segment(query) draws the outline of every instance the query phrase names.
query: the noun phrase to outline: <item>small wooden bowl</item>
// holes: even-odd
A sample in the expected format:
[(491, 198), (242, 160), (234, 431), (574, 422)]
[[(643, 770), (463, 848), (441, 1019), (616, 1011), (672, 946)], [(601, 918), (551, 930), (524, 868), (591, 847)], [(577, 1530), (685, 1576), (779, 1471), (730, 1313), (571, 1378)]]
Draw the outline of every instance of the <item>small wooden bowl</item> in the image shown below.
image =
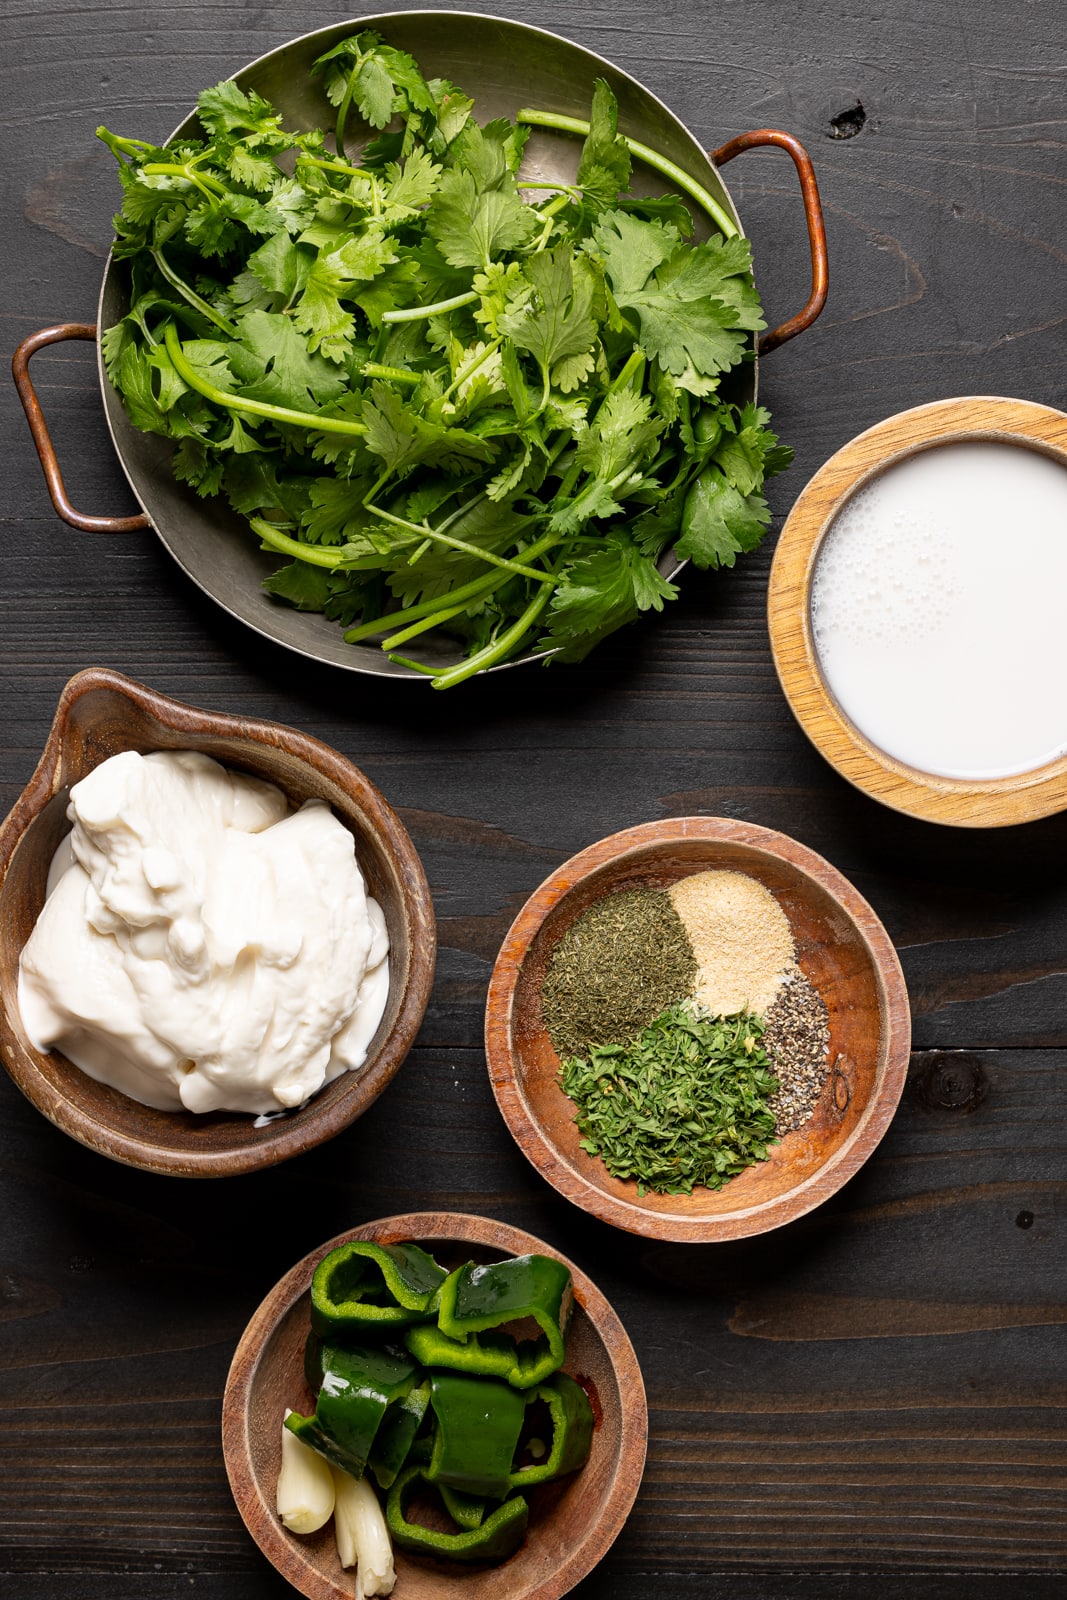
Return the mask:
[[(65, 686), (38, 769), (0, 829), (0, 1054), (13, 1081), (52, 1122), (87, 1146), (123, 1163), (161, 1173), (198, 1177), (229, 1176), (270, 1166), (329, 1139), (358, 1118), (389, 1083), (410, 1049), (428, 1002), (435, 962), (435, 925), (429, 886), (409, 835), (379, 792), (351, 763), (317, 740), (279, 724), (204, 711), (175, 702), (112, 671), (94, 668), (79, 673)], [(130, 749), (142, 752), (192, 749), (279, 786), (295, 806), (310, 797), (324, 798), (355, 837), (356, 855), (370, 892), (384, 909), (390, 940), (390, 986), (386, 1009), (361, 1071), (342, 1074), (299, 1110), (257, 1128), (251, 1115), (199, 1114), (153, 1110), (88, 1077), (57, 1051), (42, 1054), (27, 1040), (16, 1002), (19, 958), (43, 904), (48, 867), (58, 843), (71, 827), (66, 817), (69, 788), (112, 754)]]
[(263, 1553), (284, 1578), (310, 1600), (352, 1600), (353, 1574), (340, 1568), (331, 1523), (314, 1536), (298, 1537), (284, 1528), (275, 1513), (281, 1426), (286, 1407), (309, 1412), (314, 1403), (303, 1374), (303, 1349), (309, 1326), (309, 1289), (315, 1266), (329, 1250), (350, 1240), (416, 1241), (448, 1268), (528, 1253), (551, 1254), (571, 1268), (576, 1303), (567, 1341), (565, 1370), (584, 1384), (593, 1402), (595, 1425), (590, 1459), (579, 1472), (531, 1491), (527, 1541), (507, 1563), (475, 1569), (421, 1561), (396, 1550), (397, 1600), (557, 1600), (592, 1570), (619, 1534), (640, 1486), (647, 1444), (647, 1410), (641, 1373), (630, 1340), (610, 1304), (578, 1268), (529, 1233), (472, 1214), (418, 1213), (396, 1216), (345, 1232), (305, 1257), (269, 1293), (246, 1328), (233, 1359), (223, 1401), (223, 1448), (231, 1488), (244, 1523)]
[[(566, 862), (527, 902), (504, 940), (490, 983), (486, 1020), (486, 1050), (490, 1077), (501, 1113), (525, 1156), (561, 1194), (595, 1216), (627, 1231), (662, 1240), (713, 1242), (762, 1233), (805, 1214), (838, 1190), (864, 1163), (888, 1127), (903, 1089), (910, 1051), (910, 1014), (904, 980), (894, 948), (874, 912), (848, 881), (820, 856), (779, 832), (727, 819), (694, 817), (648, 823), (604, 839)], [(697, 1189), (691, 1196), (637, 1195), (636, 1183), (613, 1179), (602, 1162), (581, 1150), (574, 1106), (557, 1084), (559, 1063), (543, 1024), (539, 995), (553, 947), (577, 917), (606, 893), (637, 887), (668, 888), (681, 877), (711, 869), (737, 870), (759, 880), (777, 897), (790, 923), (799, 964), (826, 1001), (829, 1013), (831, 1070), (819, 1102), (809, 1122), (771, 1147), (769, 1158), (732, 1179), (719, 1191)]]
[(932, 775), (897, 760), (872, 744), (841, 710), (822, 676), (811, 627), (811, 585), (822, 540), (847, 499), (885, 469), (935, 445), (989, 440), (1039, 451), (1067, 467), (1067, 414), (1029, 401), (994, 397), (972, 397), (934, 402), (897, 414), (857, 436), (834, 455), (806, 485), (786, 521), (775, 552), (768, 589), (768, 624), (773, 654), (782, 689), (800, 726), (827, 761), (854, 786), (891, 808), (919, 818), (956, 826), (993, 827), (1033, 821), (1067, 808), (1067, 755), (1024, 773), (988, 780), (961, 780)]

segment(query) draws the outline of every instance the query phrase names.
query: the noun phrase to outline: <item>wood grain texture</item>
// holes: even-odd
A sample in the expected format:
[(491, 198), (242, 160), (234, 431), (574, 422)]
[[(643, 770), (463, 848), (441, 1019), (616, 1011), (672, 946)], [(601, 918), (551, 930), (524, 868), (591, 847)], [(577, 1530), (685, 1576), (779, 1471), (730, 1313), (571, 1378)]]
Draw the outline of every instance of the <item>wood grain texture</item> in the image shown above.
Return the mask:
[[(223, 1446), (230, 1485), (244, 1521), (267, 1559), (309, 1600), (347, 1600), (353, 1579), (341, 1569), (331, 1528), (312, 1540), (297, 1538), (280, 1525), (275, 1507), (280, 1460), (279, 1431), (286, 1408), (309, 1411), (314, 1402), (303, 1375), (304, 1347), (309, 1329), (309, 1289), (315, 1268), (328, 1251), (355, 1238), (391, 1243), (417, 1241), (450, 1271), (464, 1264), (548, 1251), (540, 1239), (508, 1225), (457, 1213), (408, 1213), (349, 1230), (315, 1249), (285, 1275), (257, 1309), (240, 1341), (229, 1372), (223, 1403)], [(397, 1584), (410, 1600), (448, 1600), (460, 1586), (470, 1600), (558, 1600), (594, 1567), (617, 1538), (638, 1492), (646, 1454), (647, 1412), (640, 1368), (623, 1326), (597, 1287), (567, 1260), (574, 1280), (574, 1313), (568, 1330), (564, 1370), (582, 1382), (594, 1400), (594, 1430), (589, 1459), (579, 1472), (530, 1493), (530, 1530), (520, 1550), (506, 1564), (457, 1572), (455, 1565), (422, 1562), (396, 1551)]]
[(883, 471), (941, 444), (982, 441), (1035, 450), (1067, 467), (1067, 413), (1025, 401), (987, 397), (971, 397), (912, 408), (870, 428), (842, 448), (810, 479), (791, 510), (777, 544), (768, 587), (768, 625), (772, 652), (782, 689), (803, 731), (832, 766), (864, 793), (907, 815), (950, 825), (987, 828), (1033, 822), (1067, 807), (1067, 756), (1012, 777), (975, 781), (944, 778), (919, 771), (879, 750), (843, 713), (822, 675), (812, 630), (811, 595), (814, 573), (823, 539), (847, 501)]
[[(571, 1202), (607, 1222), (644, 1237), (700, 1244), (744, 1238), (782, 1226), (820, 1205), (861, 1168), (887, 1129), (903, 1088), (909, 1055), (910, 1021), (903, 975), (885, 930), (864, 900), (827, 862), (782, 834), (727, 819), (695, 817), (646, 824), (595, 843), (552, 874), (523, 907), (502, 943), (491, 977), (486, 1009), (485, 1046), (489, 1079), (505, 1122), (531, 1164)], [(767, 1160), (748, 1168), (717, 1191), (698, 1187), (689, 1195), (648, 1194), (639, 1198), (636, 1183), (619, 1180), (582, 1148), (573, 1106), (558, 1085), (559, 1062), (544, 1026), (540, 994), (553, 949), (578, 917), (605, 895), (636, 887), (666, 889), (683, 877), (708, 870), (738, 871), (758, 880), (775, 896), (789, 922), (798, 963), (827, 1004), (830, 1037), (827, 1078), (810, 1121), (772, 1147)]]
[[(396, 1211), (471, 1211), (527, 1228), (588, 1271), (622, 1317), (645, 1373), (650, 1405), (650, 1461), (632, 1518), (577, 1600), (868, 1600), (1060, 1600), (1067, 1572), (1064, 1327), (1035, 1319), (1062, 1302), (1067, 1240), (1067, 814), (995, 833), (929, 825), (879, 806), (832, 771), (798, 728), (778, 686), (765, 629), (770, 545), (720, 575), (684, 574), (680, 601), (603, 645), (580, 669), (525, 669), (453, 697), (361, 685), (300, 663), (222, 617), (149, 535), (97, 540), (55, 519), (13, 387), (1, 385), (0, 811), (12, 805), (34, 770), (63, 683), (82, 666), (104, 662), (189, 703), (300, 727), (355, 761), (399, 812), (429, 873), (441, 936), (437, 976), (418, 1045), (385, 1094), (339, 1138), (272, 1171), (195, 1186), (107, 1163), (58, 1132), (0, 1075), (0, 1391), (13, 1434), (0, 1468), (0, 1587), (6, 1600), (280, 1600), (291, 1592), (253, 1547), (229, 1497), (217, 1438), (222, 1389), (239, 1332), (280, 1274), (329, 1234)], [(479, 1042), (491, 960), (518, 909), (552, 869), (600, 837), (657, 817), (728, 816), (783, 830), (829, 859), (870, 901), (902, 956), (918, 1053), (897, 1117), (863, 1171), (814, 1215), (762, 1239), (705, 1247), (642, 1242), (579, 1213), (533, 1173), (502, 1125)], [(760, 364), (761, 397), (798, 460), (768, 487), (776, 529), (809, 476), (856, 433), (905, 408), (961, 393), (1018, 396), (1067, 411), (1062, 6), (889, 0), (874, 11), (833, 0), (665, 0), (657, 6), (496, 0), (488, 8), (562, 33), (616, 61), (671, 106), (708, 149), (762, 123), (789, 129), (810, 149), (826, 211), (832, 290), (818, 324)], [(47, 321), (92, 320), (118, 192), (110, 156), (91, 137), (98, 122), (141, 137), (165, 136), (205, 85), (303, 30), (336, 22), (338, 7), (229, 0), (9, 0), (1, 25), (0, 177), (6, 222), (0, 334), (6, 350)], [(90, 347), (66, 345), (35, 356), (34, 375), (78, 507), (135, 511), (111, 451)], [(796, 178), (779, 153), (752, 153), (728, 167), (770, 325), (795, 311), (811, 276)], [(840, 1337), (840, 1300), (862, 1312), (859, 1338)], [(860, 131), (840, 139), (831, 120), (861, 103)]]
[[(33, 1104), (63, 1130), (102, 1155), (159, 1173), (208, 1178), (228, 1177), (287, 1159), (333, 1136), (366, 1110), (398, 1071), (419, 1029), (432, 986), (436, 945), (432, 900), (422, 865), (399, 818), (359, 770), (319, 742), (282, 725), (206, 712), (169, 699), (112, 671), (88, 668), (65, 686), (38, 768), (0, 828), (0, 1047), (6, 1071)], [(19, 1015), (17, 992), (21, 954), (44, 905), (49, 867), (60, 841), (69, 832), (67, 809), (70, 789), (103, 761), (122, 751), (195, 750), (281, 789), (294, 809), (310, 799), (323, 800), (352, 834), (356, 858), (369, 892), (382, 908), (389, 935), (389, 994), (364, 1067), (357, 1073), (343, 1073), (294, 1113), (265, 1123), (223, 1112), (198, 1115), (154, 1110), (79, 1071), (59, 1050), (42, 1052), (28, 1039)]]

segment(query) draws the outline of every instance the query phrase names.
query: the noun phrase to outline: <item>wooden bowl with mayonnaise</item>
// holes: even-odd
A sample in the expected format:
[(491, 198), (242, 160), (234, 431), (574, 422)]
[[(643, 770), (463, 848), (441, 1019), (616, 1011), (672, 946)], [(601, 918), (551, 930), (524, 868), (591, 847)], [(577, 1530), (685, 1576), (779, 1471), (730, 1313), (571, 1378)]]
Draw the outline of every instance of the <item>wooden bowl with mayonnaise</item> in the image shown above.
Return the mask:
[[(65, 686), (39, 766), (0, 829), (0, 1058), (20, 1090), (57, 1126), (93, 1150), (129, 1165), (175, 1176), (220, 1177), (265, 1168), (316, 1146), (358, 1119), (396, 1074), (413, 1042), (429, 998), (435, 962), (435, 924), (429, 887), (411, 839), (393, 810), (366, 777), (340, 754), (307, 735), (279, 724), (201, 710), (172, 700), (107, 669), (91, 668), (78, 674)], [(353, 837), (355, 856), (369, 893), (383, 910), (389, 939), (389, 982), (384, 1011), (360, 1070), (342, 1072), (299, 1107), (270, 1118), (237, 1113), (158, 1110), (79, 1070), (59, 1049), (40, 1050), (32, 1043), (20, 1013), (17, 998), (20, 956), (43, 908), (51, 859), (70, 828), (67, 812), (70, 789), (114, 754), (195, 750), (233, 771), (274, 784), (295, 810), (309, 799), (323, 800)]]

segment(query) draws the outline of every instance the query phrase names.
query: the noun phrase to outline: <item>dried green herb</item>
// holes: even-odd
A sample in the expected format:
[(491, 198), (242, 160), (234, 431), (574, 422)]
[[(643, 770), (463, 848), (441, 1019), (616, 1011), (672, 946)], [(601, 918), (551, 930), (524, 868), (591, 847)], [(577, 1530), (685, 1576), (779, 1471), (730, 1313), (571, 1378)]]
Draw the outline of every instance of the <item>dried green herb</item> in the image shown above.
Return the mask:
[(584, 1058), (573, 1056), (564, 1061), (559, 1077), (564, 1092), (577, 1104), (582, 1148), (602, 1159), (613, 1177), (637, 1180), (639, 1193), (689, 1194), (697, 1185), (716, 1190), (745, 1168), (767, 1158), (768, 1145), (775, 1141), (775, 1119), (768, 1102), (779, 1086), (759, 1041), (763, 1031), (759, 1017), (747, 1012), (711, 1020), (699, 1018), (687, 1005), (675, 1005), (662, 1012), (632, 1045), (595, 1045)]
[(687, 932), (666, 891), (641, 888), (616, 892), (598, 900), (572, 924), (553, 950), (541, 995), (545, 1025), (559, 1058), (587, 1053), (593, 1046), (624, 1043), (633, 1039), (666, 1008), (691, 993), (697, 967)]

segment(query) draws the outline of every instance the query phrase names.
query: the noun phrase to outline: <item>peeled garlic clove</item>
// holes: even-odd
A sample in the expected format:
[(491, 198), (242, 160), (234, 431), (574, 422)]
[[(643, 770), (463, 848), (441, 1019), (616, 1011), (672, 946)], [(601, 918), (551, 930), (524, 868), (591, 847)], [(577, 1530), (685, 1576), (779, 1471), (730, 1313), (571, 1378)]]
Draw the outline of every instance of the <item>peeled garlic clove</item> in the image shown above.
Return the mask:
[(368, 1597), (390, 1595), (395, 1582), (392, 1546), (384, 1516), (376, 1494), (366, 1479), (355, 1479), (350, 1475), (331, 1466), (335, 1489), (334, 1528), (339, 1558), (344, 1568), (357, 1567), (357, 1594)]
[(298, 1534), (310, 1534), (322, 1528), (334, 1511), (335, 1497), (334, 1483), (329, 1463), (282, 1424), (281, 1433), (281, 1464), (277, 1486), (277, 1508), (280, 1519), (287, 1528)]

